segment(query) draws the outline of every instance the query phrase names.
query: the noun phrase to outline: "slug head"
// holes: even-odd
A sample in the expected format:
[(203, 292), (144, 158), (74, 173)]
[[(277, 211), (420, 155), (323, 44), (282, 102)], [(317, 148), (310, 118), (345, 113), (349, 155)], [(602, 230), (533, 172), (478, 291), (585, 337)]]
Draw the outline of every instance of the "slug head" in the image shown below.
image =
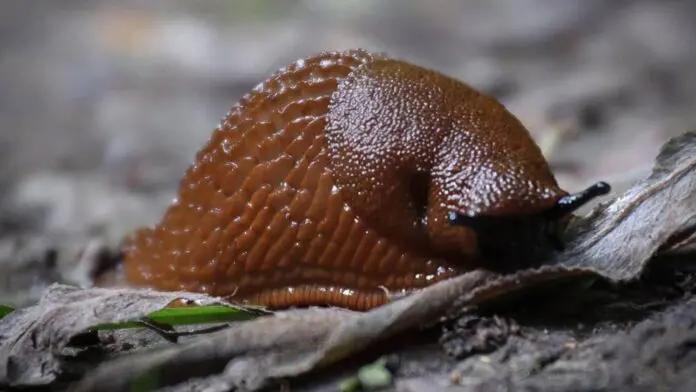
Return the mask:
[(496, 270), (512, 270), (522, 267), (541, 263), (550, 250), (561, 251), (565, 248), (561, 238), (563, 223), (570, 214), (596, 197), (609, 193), (611, 189), (610, 185), (605, 182), (597, 182), (584, 190), (574, 194), (569, 194), (562, 196), (548, 209), (542, 212), (527, 214), (492, 215), (480, 214), (464, 214), (452, 211), (448, 214), (450, 224), (467, 227), (477, 234), (477, 254), (487, 266), (493, 265)]
[(524, 264), (537, 259), (536, 245), (553, 240), (548, 234), (564, 215), (586, 201), (596, 190), (570, 196), (559, 187), (540, 149), (522, 123), (498, 101), (457, 80), (437, 72), (396, 60), (381, 58), (366, 62), (337, 84), (336, 92), (332, 95), (326, 120), (325, 137), (334, 183), (340, 190), (344, 202), (374, 230), (405, 249), (456, 263), (468, 264), (472, 255), (478, 253), (485, 265), (498, 264), (505, 267)]

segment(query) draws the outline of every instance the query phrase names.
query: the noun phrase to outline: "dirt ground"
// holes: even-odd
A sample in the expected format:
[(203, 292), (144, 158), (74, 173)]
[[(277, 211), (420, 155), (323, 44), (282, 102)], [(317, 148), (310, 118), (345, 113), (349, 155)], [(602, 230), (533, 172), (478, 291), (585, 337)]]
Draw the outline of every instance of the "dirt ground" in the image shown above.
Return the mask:
[[(611, 183), (616, 195), (647, 174), (663, 142), (695, 127), (696, 110), (696, 1), (678, 0), (513, 0), (420, 2), (396, 0), (338, 2), (311, 0), (273, 1), (126, 1), (25, 0), (0, 4), (0, 264), (0, 303), (19, 307), (34, 303), (50, 283), (86, 284), (94, 272), (82, 256), (101, 247), (116, 248), (124, 235), (139, 226), (154, 223), (174, 196), (179, 179), (197, 151), (235, 101), (277, 68), (314, 52), (359, 47), (378, 51), (447, 73), (495, 96), (528, 127), (543, 149), (562, 186), (573, 192), (601, 179)], [(694, 352), (690, 343), (696, 335), (696, 321), (688, 272), (661, 281), (618, 290), (623, 296), (636, 290), (659, 297), (659, 307), (643, 296), (629, 320), (606, 319), (609, 309), (598, 319), (582, 319), (554, 329), (538, 328), (514, 311), (497, 320), (491, 315), (465, 319), (434, 333), (441, 344), (400, 347), (402, 380), (393, 388), (404, 391), (453, 390), (427, 378), (455, 373), (489, 381), (464, 390), (548, 390), (591, 391), (603, 380), (620, 390), (693, 390)], [(483, 344), (489, 344), (496, 331), (511, 338), (482, 365), (481, 356), (462, 358), (473, 351), (464, 329), (489, 332)], [(563, 350), (571, 339), (582, 347), (568, 354)], [(332, 390), (329, 380), (315, 390)]]

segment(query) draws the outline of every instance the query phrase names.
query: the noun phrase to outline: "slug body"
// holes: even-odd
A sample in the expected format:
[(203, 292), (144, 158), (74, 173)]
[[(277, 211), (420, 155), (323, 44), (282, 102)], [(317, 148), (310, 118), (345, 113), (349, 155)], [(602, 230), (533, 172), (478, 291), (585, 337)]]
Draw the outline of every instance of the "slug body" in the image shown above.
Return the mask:
[(195, 291), (274, 308), (315, 305), (331, 305), (363, 310), (385, 303), (389, 294), (408, 292), (475, 268), (510, 269), (535, 261), (552, 224), (565, 214), (549, 218), (545, 215), (569, 195), (559, 187), (539, 149), (521, 123), (498, 102), (460, 82), (436, 72), (361, 50), (319, 53), (281, 69), (240, 100), (201, 149), (181, 182), (179, 194), (156, 227), (141, 229), (126, 241), (124, 265), (127, 279), (134, 284), (162, 289)]

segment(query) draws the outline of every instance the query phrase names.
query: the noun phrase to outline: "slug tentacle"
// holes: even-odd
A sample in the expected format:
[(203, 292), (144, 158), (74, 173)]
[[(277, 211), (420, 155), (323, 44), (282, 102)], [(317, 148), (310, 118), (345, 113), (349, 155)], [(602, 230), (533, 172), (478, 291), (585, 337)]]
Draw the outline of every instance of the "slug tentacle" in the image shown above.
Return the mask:
[(548, 219), (558, 219), (573, 212), (593, 199), (600, 196), (608, 194), (611, 190), (611, 186), (605, 182), (601, 181), (592, 185), (580, 192), (573, 194), (567, 195), (559, 199), (556, 204), (546, 215)]

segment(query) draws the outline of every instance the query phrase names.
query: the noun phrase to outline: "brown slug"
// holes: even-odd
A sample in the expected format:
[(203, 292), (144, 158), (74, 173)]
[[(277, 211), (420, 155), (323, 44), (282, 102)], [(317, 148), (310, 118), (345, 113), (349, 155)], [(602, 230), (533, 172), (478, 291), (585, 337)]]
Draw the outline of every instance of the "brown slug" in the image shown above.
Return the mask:
[(522, 123), (494, 99), (440, 73), (362, 50), (320, 53), (282, 68), (244, 97), (234, 106), (200, 151), (181, 182), (178, 195), (157, 226), (141, 229), (125, 241), (125, 275), (131, 284), (167, 290), (185, 290), (227, 297), (231, 300), (275, 308), (295, 306), (328, 305), (364, 310), (383, 304), (391, 294), (417, 289), (475, 268), (508, 271), (538, 262), (557, 243), (557, 226), (577, 207), (610, 189), (601, 182), (574, 196), (560, 189), (541, 152)]

